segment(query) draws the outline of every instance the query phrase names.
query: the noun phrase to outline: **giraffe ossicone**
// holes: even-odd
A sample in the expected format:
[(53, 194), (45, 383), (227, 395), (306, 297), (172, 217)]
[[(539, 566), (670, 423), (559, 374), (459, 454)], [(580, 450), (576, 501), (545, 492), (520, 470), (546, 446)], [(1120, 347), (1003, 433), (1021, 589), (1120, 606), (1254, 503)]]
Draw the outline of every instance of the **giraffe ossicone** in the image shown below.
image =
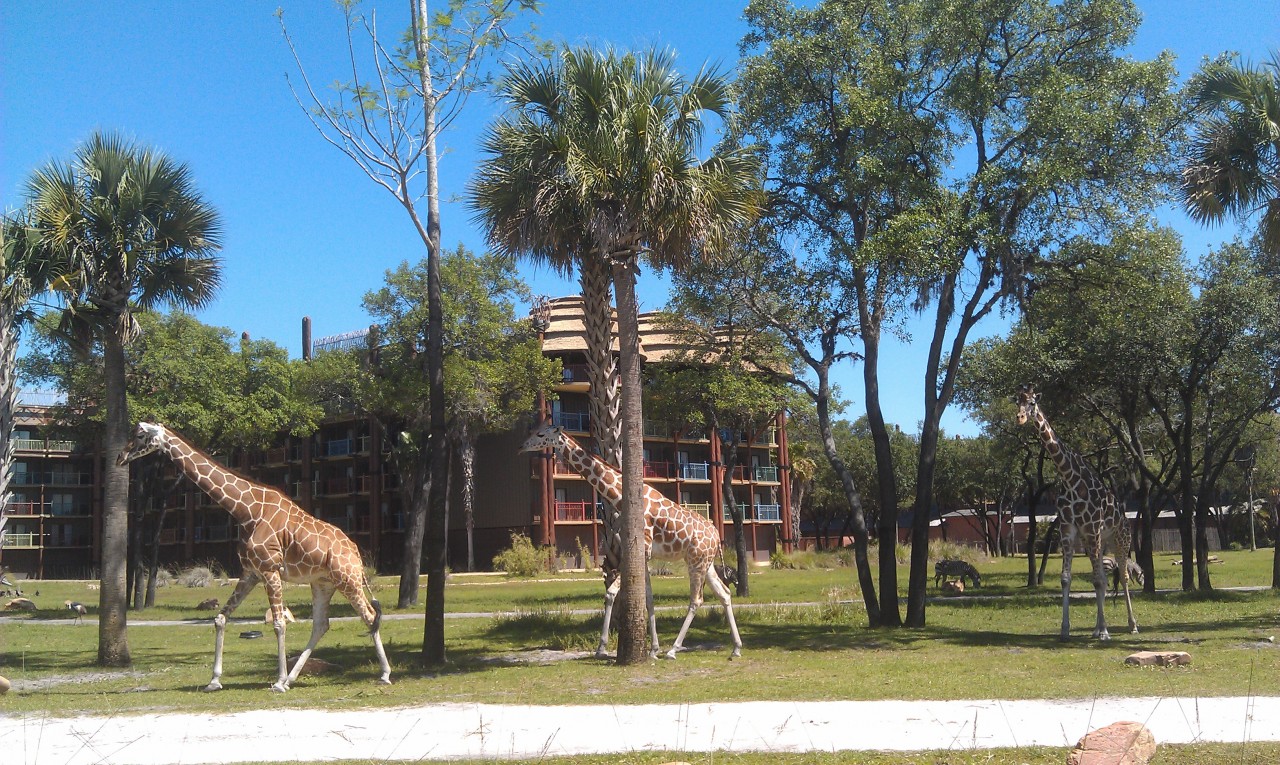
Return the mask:
[[(1069, 603), (1073, 558), (1076, 547), (1081, 547), (1092, 564), (1097, 612), (1097, 618), (1093, 636), (1101, 640), (1110, 640), (1104, 612), (1107, 575), (1102, 561), (1105, 540), (1113, 538), (1117, 561), (1128, 561), (1132, 535), (1128, 521), (1114, 494), (1085, 460), (1060, 442), (1039, 406), (1039, 395), (1029, 386), (1023, 386), (1017, 394), (1017, 424), (1024, 425), (1030, 420), (1036, 425), (1045, 449), (1056, 465), (1062, 484), (1056, 501), (1061, 525), (1060, 544), (1063, 558), (1061, 579), (1062, 591), (1062, 619), (1060, 637), (1064, 641), (1070, 636)], [(1120, 580), (1124, 591), (1130, 633), (1138, 633), (1129, 587), (1129, 566), (1120, 566)]]
[[(709, 519), (685, 509), (646, 483), (643, 487), (646, 559), (655, 558), (685, 561), (689, 577), (690, 599), (687, 613), (676, 640), (665, 655), (673, 659), (681, 649), (694, 615), (703, 602), (703, 586), (709, 586), (723, 605), (734, 645), (731, 658), (740, 656), (742, 643), (733, 613), (730, 593), (715, 571), (714, 564), (722, 549), (718, 530)], [(583, 476), (613, 510), (618, 512), (622, 493), (622, 476), (618, 470), (587, 450), (559, 427), (546, 426), (533, 433), (519, 449), (524, 452), (552, 449), (573, 470)], [(653, 656), (660, 652), (651, 589), (646, 578), (646, 598)], [(603, 633), (597, 655), (602, 652), (608, 633), (611, 607), (621, 580), (616, 578), (607, 591)]]
[[(121, 466), (155, 451), (169, 457), (182, 473), (232, 515), (239, 527), (239, 556), (244, 573), (222, 610), (215, 617), (215, 655), (212, 678), (205, 691), (220, 691), (226, 620), (260, 581), (267, 591), (277, 641), (278, 677), (271, 690), (287, 692), (329, 626), (328, 610), (333, 594), (340, 590), (369, 628), (380, 665), (379, 682), (390, 684), (390, 668), (380, 636), (381, 608), (376, 599), (366, 595), (368, 586), (359, 549), (339, 528), (308, 514), (277, 489), (254, 482), (229, 470), (164, 425), (141, 422), (116, 462)], [(313, 595), (312, 630), (308, 643), (289, 672), (286, 657), (283, 582), (309, 583)]]

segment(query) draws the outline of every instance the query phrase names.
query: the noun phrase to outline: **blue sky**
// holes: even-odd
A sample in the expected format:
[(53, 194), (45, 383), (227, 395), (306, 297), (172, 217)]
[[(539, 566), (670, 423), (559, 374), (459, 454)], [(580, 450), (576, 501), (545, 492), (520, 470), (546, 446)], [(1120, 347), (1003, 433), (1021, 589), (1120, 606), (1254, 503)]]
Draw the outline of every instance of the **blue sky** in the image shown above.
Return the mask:
[[(361, 296), (381, 285), (387, 268), (423, 257), (423, 246), (398, 204), (316, 134), (293, 99), (284, 76), (295, 71), (274, 15), (277, 3), (210, 3), (122, 0), (112, 2), (8, 0), (0, 4), (0, 205), (7, 210), (20, 205), (24, 180), (33, 169), (52, 159), (66, 159), (94, 129), (118, 130), (190, 164), (199, 189), (221, 212), (224, 228), (224, 286), (216, 303), (199, 315), (203, 321), (274, 340), (299, 356), (301, 317), (312, 316), (315, 338), (367, 326)], [(712, 60), (732, 69), (743, 32), (742, 2), (548, 0), (537, 24), (542, 35), (557, 42), (611, 44), (619, 48), (672, 47), (686, 71)], [(1129, 53), (1143, 59), (1171, 49), (1184, 78), (1207, 56), (1232, 49), (1257, 62), (1280, 43), (1280, 15), (1271, 1), (1138, 0), (1145, 20)], [(341, 15), (330, 2), (283, 2), (284, 15), (314, 82), (325, 84), (339, 77), (344, 48)], [(914, 341), (886, 348), (882, 366), (885, 416), (913, 433), (920, 416), (926, 333)], [(484, 99), (472, 99), (465, 114), (443, 138), (442, 187), (446, 196), (460, 196), (476, 157), (474, 142), (496, 109)], [(483, 239), (463, 205), (447, 201), (442, 214), (443, 243), (483, 250)], [(1181, 231), (1192, 254), (1234, 235), (1234, 227), (1204, 231), (1174, 212), (1165, 219)], [(522, 267), (535, 292), (556, 296), (576, 292), (576, 284), (546, 270)], [(667, 280), (646, 272), (640, 283), (641, 309), (657, 309), (665, 303)], [(408, 1), (365, 3), (378, 9), (384, 34), (404, 27)], [(861, 412), (859, 371), (850, 365), (839, 374), (853, 417)], [(943, 426), (954, 433), (976, 432), (954, 407)], [(993, 335), (1004, 326), (995, 320), (980, 330)]]

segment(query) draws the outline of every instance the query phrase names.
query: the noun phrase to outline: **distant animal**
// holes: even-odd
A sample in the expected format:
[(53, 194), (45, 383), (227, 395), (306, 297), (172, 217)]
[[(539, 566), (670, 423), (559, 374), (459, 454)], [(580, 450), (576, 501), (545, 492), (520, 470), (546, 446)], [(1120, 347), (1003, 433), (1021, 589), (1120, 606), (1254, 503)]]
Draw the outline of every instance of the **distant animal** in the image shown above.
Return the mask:
[(220, 603), (217, 598), (210, 598), (200, 602), (195, 609), (203, 611), (208, 610), (218, 610)]
[(715, 569), (722, 582), (727, 585), (736, 585), (737, 581), (737, 573), (736, 569), (720, 564), (714, 564)]
[[(1108, 555), (1102, 557), (1102, 563), (1105, 574), (1112, 579), (1112, 595), (1117, 596), (1120, 586), (1120, 573), (1114, 557)], [(1130, 580), (1135, 582), (1140, 586), (1145, 584), (1145, 575), (1141, 566), (1131, 559), (1126, 560)]]
[(4, 610), (9, 611), (34, 611), (38, 610), (36, 605), (30, 600), (24, 597), (18, 597), (10, 600), (4, 605)]
[[(287, 623), (296, 623), (296, 619), (288, 607), (286, 605), (283, 609), (283, 620)], [(268, 624), (272, 624), (274, 620), (271, 608), (268, 608), (265, 613), (264, 622)]]
[(76, 615), (75, 620), (77, 624), (82, 623), (83, 617), (87, 614), (88, 610), (86, 606), (81, 603), (68, 600), (64, 602), (66, 608)]
[(935, 586), (939, 586), (944, 580), (956, 579), (963, 581), (966, 577), (970, 580), (973, 587), (977, 588), (981, 586), (980, 575), (974, 566), (963, 560), (951, 559), (942, 559), (935, 562)]

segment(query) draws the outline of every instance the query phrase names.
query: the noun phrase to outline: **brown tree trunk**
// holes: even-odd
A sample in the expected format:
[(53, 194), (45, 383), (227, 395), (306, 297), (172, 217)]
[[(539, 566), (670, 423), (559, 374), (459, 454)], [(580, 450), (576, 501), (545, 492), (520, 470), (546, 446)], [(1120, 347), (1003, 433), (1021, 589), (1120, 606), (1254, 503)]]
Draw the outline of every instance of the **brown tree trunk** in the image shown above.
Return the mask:
[(624, 260), (613, 265), (614, 286), (618, 307), (622, 401), (622, 496), (620, 504), (620, 534), (623, 554), (620, 571), (621, 589), (615, 603), (619, 633), (617, 661), (618, 665), (633, 665), (647, 661), (646, 642), (646, 582), (647, 564), (644, 540), (643, 491), (643, 442), (641, 384), (634, 260)]
[(126, 446), (130, 430), (126, 393), (124, 345), (111, 326), (103, 335), (106, 415), (103, 434), (104, 471), (99, 628), (98, 665), (109, 667), (126, 667), (131, 665), (131, 655), (127, 638), (127, 580), (129, 467), (115, 465), (115, 458)]

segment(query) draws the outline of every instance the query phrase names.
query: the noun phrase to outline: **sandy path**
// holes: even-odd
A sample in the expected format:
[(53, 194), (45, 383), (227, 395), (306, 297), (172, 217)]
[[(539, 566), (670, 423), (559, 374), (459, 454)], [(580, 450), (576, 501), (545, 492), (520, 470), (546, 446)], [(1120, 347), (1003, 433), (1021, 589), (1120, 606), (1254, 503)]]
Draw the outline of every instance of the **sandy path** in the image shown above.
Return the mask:
[(712, 751), (799, 751), (961, 749), (1038, 745), (1071, 746), (1084, 732), (1122, 719), (1145, 722), (1160, 743), (1280, 740), (1280, 697), (1255, 698), (1140, 698), (1087, 701), (943, 701), (749, 702), (720, 704), (544, 707), (478, 704), (447, 704), (391, 709), (338, 711), (269, 710), (227, 714), (179, 714), (63, 718), (0, 714), (0, 732), (5, 764), (140, 765), (351, 759), (399, 760), (464, 758), (515, 758), (645, 750)]

